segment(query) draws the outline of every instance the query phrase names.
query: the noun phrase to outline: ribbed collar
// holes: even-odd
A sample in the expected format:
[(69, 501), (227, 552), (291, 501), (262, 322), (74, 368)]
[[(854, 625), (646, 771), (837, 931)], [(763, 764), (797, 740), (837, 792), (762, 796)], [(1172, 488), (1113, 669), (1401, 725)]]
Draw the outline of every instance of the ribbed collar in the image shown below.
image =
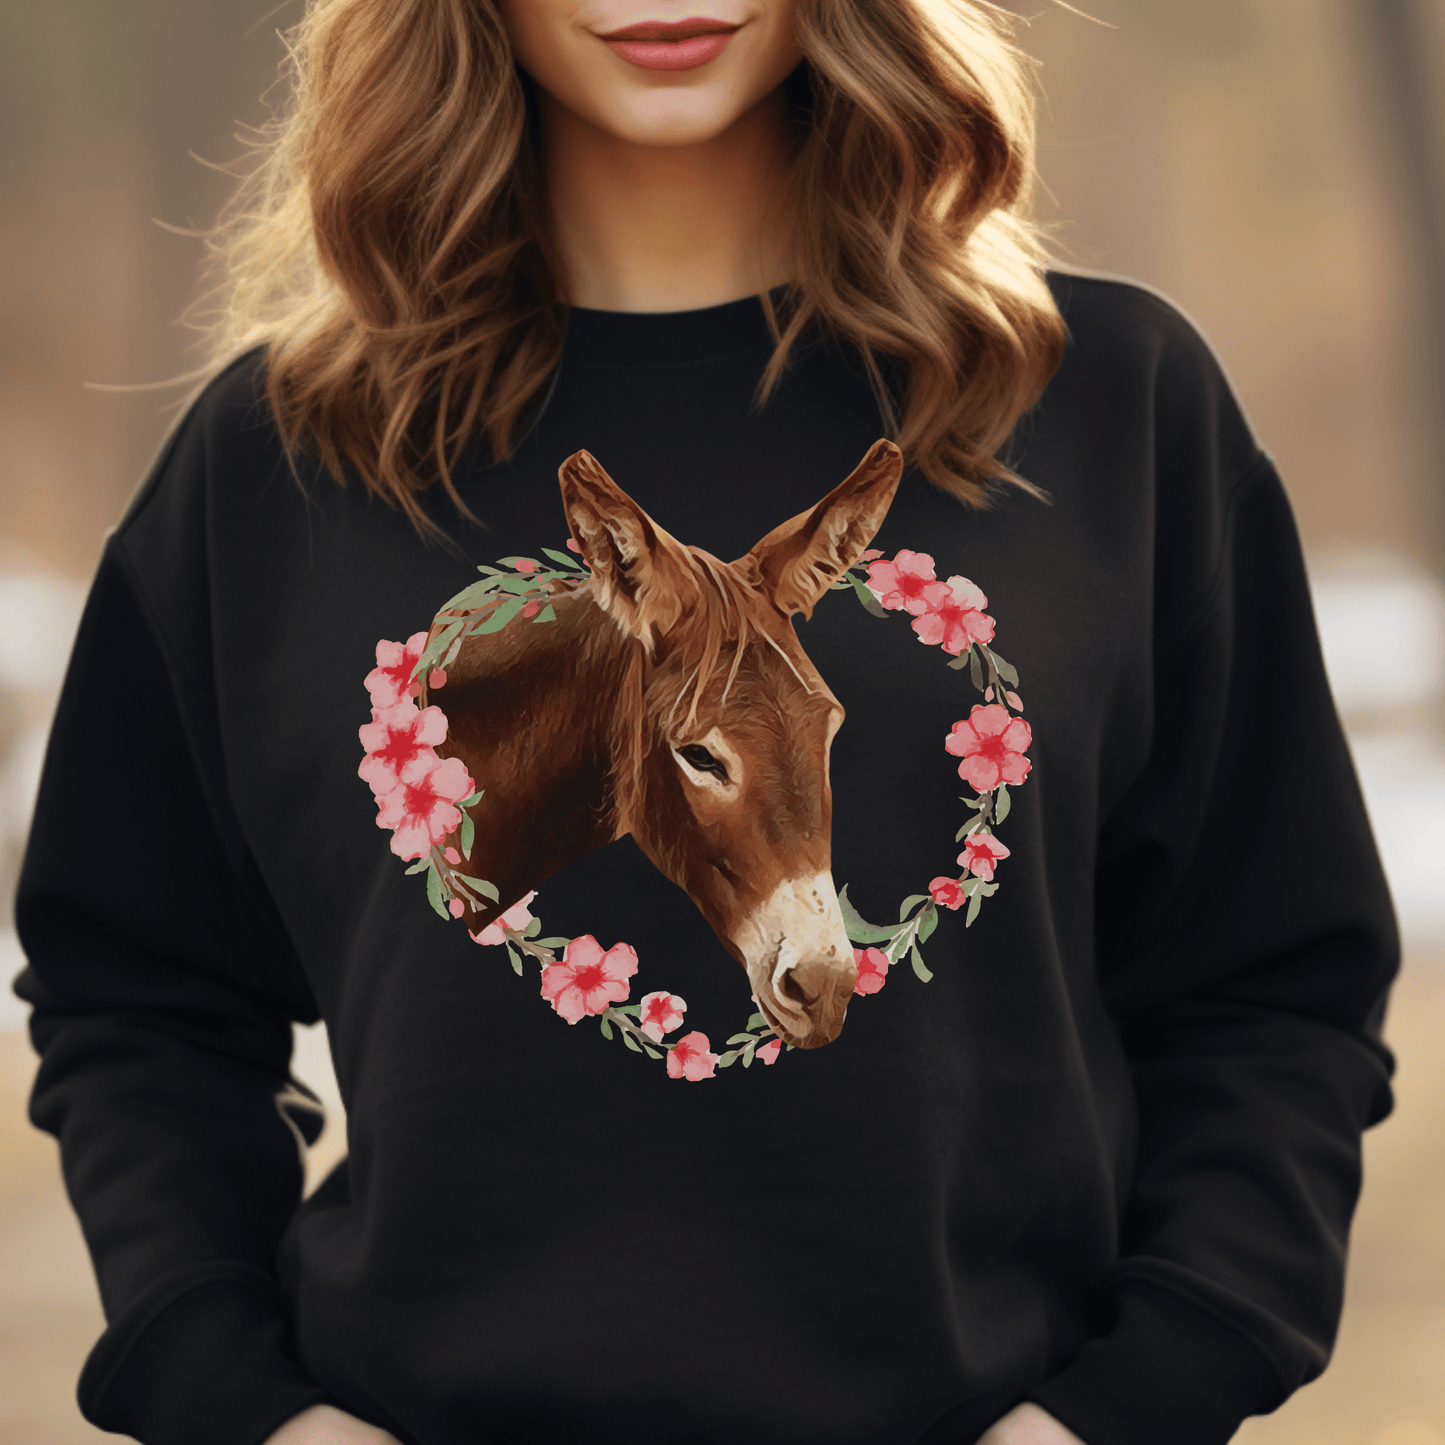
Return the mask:
[(574, 308), (570, 312), (563, 361), (628, 366), (671, 366), (754, 350), (768, 353), (773, 345), (760, 299), (754, 296), (711, 307), (677, 312), (643, 313)]

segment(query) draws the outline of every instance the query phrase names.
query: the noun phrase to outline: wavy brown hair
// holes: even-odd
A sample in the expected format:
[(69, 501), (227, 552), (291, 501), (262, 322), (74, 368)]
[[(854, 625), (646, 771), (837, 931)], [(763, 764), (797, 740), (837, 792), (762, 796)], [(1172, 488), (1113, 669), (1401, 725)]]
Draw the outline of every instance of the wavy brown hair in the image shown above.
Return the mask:
[[(351, 473), (427, 528), (418, 494), (437, 481), (460, 507), (452, 472), (464, 449), (481, 440), (494, 460), (512, 453), (535, 414), (562, 353), (567, 310), (542, 223), (541, 181), (529, 93), (491, 0), (313, 0), (289, 39), (290, 102), (258, 143), (253, 164), (210, 242), (220, 304), (208, 329), (215, 364), (264, 342), (270, 400), (287, 447), (313, 453), (339, 481)], [(992, 479), (1016, 479), (997, 454), (1020, 416), (1038, 397), (1061, 357), (1065, 329), (1042, 276), (1046, 256), (1026, 211), (1034, 175), (1033, 97), (1027, 61), (1013, 45), (1011, 16), (979, 0), (800, 0), (797, 37), (806, 59), (793, 79), (795, 274), (779, 305), (762, 297), (777, 343), (758, 390), (765, 402), (800, 342), (821, 337), (854, 345), (864, 360), (891, 432), (913, 466), (937, 486), (979, 505)]]

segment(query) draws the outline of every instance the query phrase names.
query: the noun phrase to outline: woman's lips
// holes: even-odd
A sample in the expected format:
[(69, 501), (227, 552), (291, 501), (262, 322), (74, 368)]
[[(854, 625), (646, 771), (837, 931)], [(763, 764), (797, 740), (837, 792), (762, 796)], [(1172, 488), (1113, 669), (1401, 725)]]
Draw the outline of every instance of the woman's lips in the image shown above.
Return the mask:
[(740, 26), (703, 18), (691, 18), (676, 22), (649, 21), (639, 23), (599, 37), (621, 58), (641, 68), (669, 71), (681, 71), (698, 67), (718, 58)]

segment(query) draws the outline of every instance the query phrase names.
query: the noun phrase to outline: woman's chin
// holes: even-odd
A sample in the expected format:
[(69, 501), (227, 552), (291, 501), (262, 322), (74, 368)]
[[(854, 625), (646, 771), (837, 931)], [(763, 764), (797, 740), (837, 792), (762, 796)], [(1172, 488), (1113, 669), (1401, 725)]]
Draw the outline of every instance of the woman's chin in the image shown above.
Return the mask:
[(679, 147), (705, 144), (723, 134), (743, 117), (737, 106), (737, 92), (722, 84), (696, 85), (667, 85), (621, 82), (611, 93), (598, 97), (591, 122), (618, 139), (640, 146)]

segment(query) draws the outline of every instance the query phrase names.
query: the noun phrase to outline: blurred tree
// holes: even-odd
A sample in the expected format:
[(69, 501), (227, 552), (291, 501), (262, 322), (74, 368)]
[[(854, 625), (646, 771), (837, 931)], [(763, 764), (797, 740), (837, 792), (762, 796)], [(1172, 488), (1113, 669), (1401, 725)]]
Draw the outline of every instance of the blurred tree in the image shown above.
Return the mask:
[(0, 531), (40, 558), (80, 574), (90, 570), (105, 528), (114, 522), (174, 414), (169, 405), (184, 392), (108, 395), (85, 390), (85, 383), (148, 383), (172, 377), (193, 365), (188, 334), (174, 323), (193, 295), (202, 243), (167, 233), (154, 224), (208, 226), (232, 182), (192, 157), (225, 163), (238, 156), (237, 124), (263, 121), (262, 93), (274, 82), (282, 49), (276, 30), (300, 17), (301, 0), (126, 0), (9, 0), (0, 6), (0, 347), (0, 451), (8, 460), (0, 498)]
[(1427, 557), (1437, 572), (1445, 576), (1445, 31), (1437, 0), (1350, 0), (1354, 21), (1373, 61), (1374, 91), (1388, 140), (1402, 215), (1407, 219), (1418, 305), (1415, 311), (1416, 386), (1423, 440), (1421, 507), (1428, 532)]

